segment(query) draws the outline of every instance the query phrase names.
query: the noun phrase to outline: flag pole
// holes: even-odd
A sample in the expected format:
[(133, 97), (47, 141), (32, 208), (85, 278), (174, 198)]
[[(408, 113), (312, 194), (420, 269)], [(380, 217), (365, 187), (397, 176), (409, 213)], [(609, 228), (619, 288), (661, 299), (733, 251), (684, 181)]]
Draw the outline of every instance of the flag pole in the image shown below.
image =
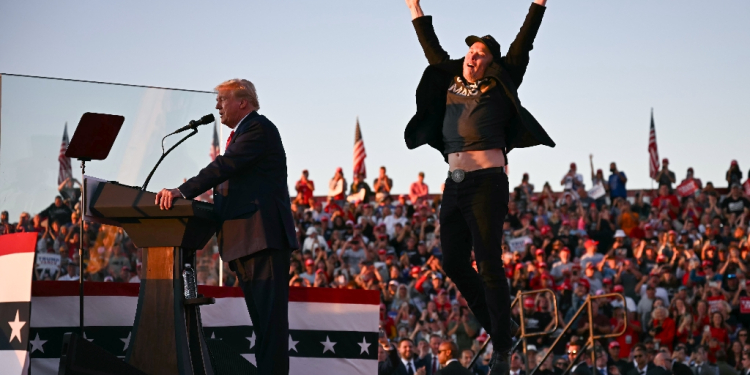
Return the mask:
[[(218, 283), (219, 287), (223, 287), (223, 261), (221, 257), (221, 253), (219, 253), (218, 262), (219, 260), (219, 281)], [(223, 126), (219, 126), (220, 138), (221, 139), (223, 139)], [(219, 142), (219, 147), (221, 151), (221, 142)]]

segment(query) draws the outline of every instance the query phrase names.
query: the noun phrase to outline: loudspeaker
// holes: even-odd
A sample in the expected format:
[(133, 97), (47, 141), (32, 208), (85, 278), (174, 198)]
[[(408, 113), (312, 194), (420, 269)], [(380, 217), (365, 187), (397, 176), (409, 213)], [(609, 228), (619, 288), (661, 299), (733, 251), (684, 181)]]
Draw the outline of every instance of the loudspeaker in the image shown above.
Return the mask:
[(121, 359), (74, 333), (66, 333), (64, 336), (59, 368), (58, 375), (146, 375), (145, 373), (126, 363)]
[(243, 357), (240, 353), (221, 340), (215, 339), (207, 339), (206, 342), (209, 350), (211, 363), (216, 375), (258, 375), (257, 368)]

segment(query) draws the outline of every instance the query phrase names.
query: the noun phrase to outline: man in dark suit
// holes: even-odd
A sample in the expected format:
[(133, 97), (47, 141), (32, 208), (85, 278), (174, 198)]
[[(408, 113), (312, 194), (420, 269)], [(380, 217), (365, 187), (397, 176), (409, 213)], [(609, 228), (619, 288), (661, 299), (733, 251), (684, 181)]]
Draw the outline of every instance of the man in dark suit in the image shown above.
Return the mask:
[(409, 375), (426, 375), (426, 370), (425, 365), (419, 359), (415, 351), (414, 345), (411, 339), (407, 338), (402, 338), (398, 343), (398, 345), (395, 349), (391, 344), (386, 345), (382, 342), (381, 344), (388, 353), (387, 357), (384, 362), (378, 364), (378, 374)]
[(694, 375), (719, 375), (719, 371), (717, 367), (712, 365), (708, 360), (707, 355), (707, 351), (706, 347), (701, 345), (695, 348), (692, 355), (693, 361), (693, 365), (690, 367)]
[(286, 154), (277, 128), (269, 119), (257, 113), (259, 106), (254, 84), (246, 80), (232, 79), (217, 86), (217, 105), (222, 123), (232, 129), (224, 154), (216, 157), (214, 161), (176, 189), (162, 189), (155, 198), (162, 209), (170, 209), (175, 198), (192, 199), (214, 187), (214, 209), (222, 223), (217, 235), (222, 258), (236, 274), (244, 294), (256, 337), (256, 363), (260, 374), (289, 374), (288, 337), (288, 272), (290, 265), (290, 251), (298, 248), (287, 185)]
[[(503, 225), (508, 208), (509, 186), (504, 170), (507, 163), (507, 153), (514, 148), (529, 147), (542, 144), (553, 147), (554, 143), (541, 126), (521, 105), (517, 92), (528, 66), (530, 52), (545, 11), (546, 0), (534, 0), (522, 28), (505, 56), (501, 55), (500, 44), (491, 36), (469, 36), (465, 40), (469, 50), (463, 59), (452, 59), (440, 45), (432, 24), (432, 17), (424, 15), (419, 0), (405, 0), (412, 15), (412, 22), (429, 65), (424, 72), (416, 92), (417, 111), (406, 127), (404, 137), (407, 148), (412, 149), (427, 144), (439, 151), (449, 166), (440, 216), (444, 271), (456, 285), (479, 322), (490, 335), (494, 347), (490, 375), (508, 374), (508, 355), (512, 345), (510, 329), (510, 293), (501, 256)], [(475, 255), (478, 272), (471, 266), (472, 249)]]
[(450, 341), (445, 341), (440, 344), (438, 352), (438, 359), (441, 366), (441, 369), (434, 374), (436, 375), (474, 375), (471, 371), (462, 366), (458, 359), (459, 351), (457, 345)]
[(633, 357), (635, 361), (635, 366), (625, 375), (666, 375), (666, 371), (664, 368), (654, 365), (656, 364), (648, 362), (648, 355), (646, 350), (644, 346), (639, 344), (634, 347), (633, 352)]
[(750, 353), (746, 352), (743, 351), (742, 356), (741, 362), (742, 370), (740, 371), (740, 375), (750, 375)]

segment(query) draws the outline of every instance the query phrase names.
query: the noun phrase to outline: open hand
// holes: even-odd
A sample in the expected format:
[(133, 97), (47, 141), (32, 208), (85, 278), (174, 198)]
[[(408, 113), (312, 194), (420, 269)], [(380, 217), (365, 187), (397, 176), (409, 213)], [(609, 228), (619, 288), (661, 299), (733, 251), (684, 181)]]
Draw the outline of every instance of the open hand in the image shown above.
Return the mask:
[(175, 198), (181, 198), (182, 196), (179, 190), (175, 188), (176, 189), (163, 189), (156, 195), (155, 204), (160, 206), (160, 210), (168, 210), (172, 208), (173, 202)]

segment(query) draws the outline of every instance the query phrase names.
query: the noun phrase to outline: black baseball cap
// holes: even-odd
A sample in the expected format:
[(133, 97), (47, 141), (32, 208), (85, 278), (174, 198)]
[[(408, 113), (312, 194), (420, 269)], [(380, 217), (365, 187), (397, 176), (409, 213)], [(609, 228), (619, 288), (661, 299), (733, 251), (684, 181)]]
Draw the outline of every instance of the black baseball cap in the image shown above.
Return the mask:
[(482, 43), (489, 49), (493, 56), (493, 59), (498, 60), (501, 58), (500, 45), (491, 35), (486, 35), (480, 38), (480, 37), (474, 35), (470, 35), (465, 40), (467, 45), (470, 47), (475, 43), (478, 42)]

